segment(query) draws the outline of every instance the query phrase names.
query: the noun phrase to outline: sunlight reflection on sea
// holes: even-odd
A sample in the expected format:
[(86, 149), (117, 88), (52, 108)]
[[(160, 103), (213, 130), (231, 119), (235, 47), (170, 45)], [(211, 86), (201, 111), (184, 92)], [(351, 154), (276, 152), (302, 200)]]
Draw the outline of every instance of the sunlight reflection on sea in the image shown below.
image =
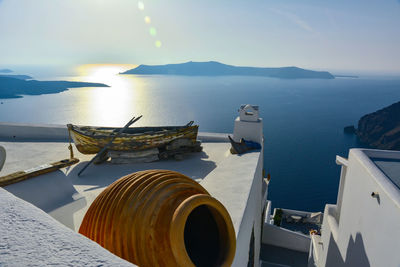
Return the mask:
[(314, 211), (323, 210), (325, 203), (335, 203), (340, 169), (335, 163), (335, 155), (347, 156), (349, 148), (359, 146), (354, 137), (343, 133), (343, 126), (356, 124), (360, 117), (400, 100), (400, 79), (386, 79), (368, 78), (350, 79), (342, 78), (326, 80), (320, 79), (308, 79), (286, 80), (263, 77), (235, 76), (211, 76), (139, 75), (120, 75), (119, 72), (132, 68), (134, 65), (122, 65), (104, 64), (102, 65), (83, 65), (76, 69), (76, 74), (67, 77), (49, 76), (53, 80), (68, 80), (107, 83), (110, 87), (75, 88), (56, 94), (46, 94), (13, 99), (2, 99), (0, 106), (0, 122), (65, 124), (70, 123), (84, 125), (107, 126), (122, 126), (134, 116), (144, 115), (134, 126), (169, 125), (182, 125), (192, 120), (200, 126), (199, 131), (220, 132), (232, 132), (237, 109), (243, 103), (259, 104), (261, 116), (264, 120), (265, 152), (265, 169), (272, 175), (269, 197), (277, 207)]

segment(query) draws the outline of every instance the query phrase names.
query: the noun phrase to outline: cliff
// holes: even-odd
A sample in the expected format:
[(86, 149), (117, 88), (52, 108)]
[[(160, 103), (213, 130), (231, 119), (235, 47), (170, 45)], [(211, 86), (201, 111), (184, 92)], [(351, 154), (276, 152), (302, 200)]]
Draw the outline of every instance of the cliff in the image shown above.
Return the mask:
[(400, 150), (400, 102), (396, 103), (375, 112), (366, 115), (361, 118), (358, 123), (357, 136), (359, 137), (360, 141), (368, 145), (373, 148), (383, 149), (388, 150)]
[(272, 77), (284, 79), (316, 78), (321, 79), (334, 79), (334, 76), (328, 72), (324, 71), (316, 71), (303, 69), (296, 67), (267, 68), (253, 67), (241, 67), (223, 64), (215, 61), (205, 62), (191, 62), (193, 61), (179, 64), (155, 65), (140, 65), (135, 68), (122, 73), (120, 74), (128, 74), (151, 75), (155, 74), (162, 75), (175, 75), (198, 76), (221, 76), (225, 75), (258, 76)]

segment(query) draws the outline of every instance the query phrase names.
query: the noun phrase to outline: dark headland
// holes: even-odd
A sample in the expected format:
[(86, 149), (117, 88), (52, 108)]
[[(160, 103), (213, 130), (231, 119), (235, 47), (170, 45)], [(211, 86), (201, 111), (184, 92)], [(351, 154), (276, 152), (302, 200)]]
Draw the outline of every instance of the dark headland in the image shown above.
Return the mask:
[(228, 65), (214, 61), (206, 62), (189, 62), (178, 64), (156, 65), (140, 65), (137, 67), (119, 74), (159, 75), (174, 75), (197, 76), (222, 76), (226, 75), (239, 76), (261, 76), (285, 79), (299, 79), (303, 78), (328, 79), (334, 79), (334, 77), (331, 73), (324, 71), (316, 71), (304, 69), (296, 67), (265, 68), (257, 67), (244, 67)]
[[(6, 75), (2, 76), (0, 74), (0, 98), (18, 98), (23, 97), (20, 95), (36, 95), (57, 93), (68, 90), (68, 88), (87, 87), (107, 87), (109, 86), (104, 84), (98, 83), (79, 82), (61, 81), (48, 81), (26, 80), (24, 79), (23, 75), (17, 75), (21, 77), (6, 77)], [(28, 76), (24, 76), (27, 77), (32, 78)]]
[(382, 149), (387, 150), (400, 150), (400, 102), (396, 103), (375, 112), (366, 115), (361, 118), (358, 123), (358, 128), (355, 132), (361, 142), (367, 145), (372, 148)]
[(27, 75), (23, 75), (7, 74), (0, 74), (0, 78), (5, 77), (14, 78), (24, 80), (32, 79), (32, 77)]
[(9, 69), (0, 69), (0, 73), (12, 73), (13, 71)]

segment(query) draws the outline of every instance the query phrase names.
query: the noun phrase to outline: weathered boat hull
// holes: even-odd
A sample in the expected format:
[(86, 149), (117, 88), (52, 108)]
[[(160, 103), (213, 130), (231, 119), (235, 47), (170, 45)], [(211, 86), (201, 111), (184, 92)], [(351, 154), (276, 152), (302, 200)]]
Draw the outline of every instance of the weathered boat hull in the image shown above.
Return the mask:
[[(129, 128), (114, 140), (109, 149), (117, 151), (137, 151), (162, 147), (174, 140), (182, 138), (190, 140), (195, 144), (198, 132), (198, 125), (193, 125), (189, 124), (185, 126), (148, 127), (135, 127)], [(121, 128), (97, 127), (81, 127), (70, 124), (68, 124), (68, 130), (72, 139), (74, 142), (78, 151), (84, 154), (96, 154), (107, 144), (111, 141), (112, 134), (117, 132)]]

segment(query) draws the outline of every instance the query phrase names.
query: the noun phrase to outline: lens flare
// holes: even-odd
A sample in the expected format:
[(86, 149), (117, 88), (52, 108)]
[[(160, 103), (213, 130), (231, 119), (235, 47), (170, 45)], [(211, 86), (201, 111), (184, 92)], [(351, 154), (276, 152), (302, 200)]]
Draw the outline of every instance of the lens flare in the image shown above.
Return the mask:
[(140, 10), (144, 10), (144, 3), (141, 1), (139, 1), (138, 4), (138, 9)]
[(150, 33), (150, 35), (155, 36), (156, 36), (157, 32), (155, 28), (153, 27), (151, 27), (149, 31)]
[[(149, 29), (149, 33), (152, 37), (156, 37), (157, 35), (157, 31), (155, 27), (150, 27)], [(148, 15), (144, 16), (144, 22), (150, 26), (151, 24), (151, 20), (150, 16), (146, 16)], [(142, 1), (138, 1), (138, 9), (142, 11), (144, 10), (144, 3)], [(154, 44), (156, 48), (160, 48), (162, 45), (161, 41), (160, 40), (156, 40)]]

